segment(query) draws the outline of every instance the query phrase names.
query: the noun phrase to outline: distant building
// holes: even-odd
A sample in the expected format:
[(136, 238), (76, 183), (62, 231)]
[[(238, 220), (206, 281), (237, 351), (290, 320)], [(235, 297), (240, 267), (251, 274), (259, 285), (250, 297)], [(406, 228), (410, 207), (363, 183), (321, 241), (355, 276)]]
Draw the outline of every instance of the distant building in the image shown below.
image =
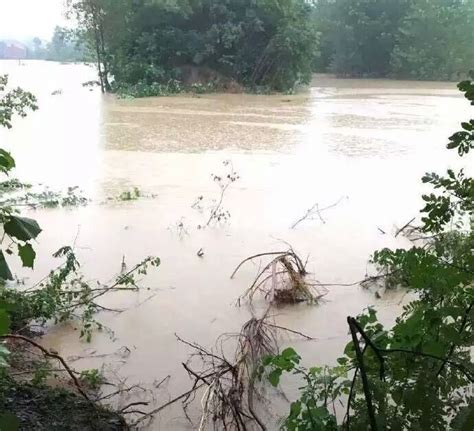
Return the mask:
[(11, 40), (0, 41), (0, 58), (5, 59), (27, 59), (28, 50), (27, 46), (17, 41)]

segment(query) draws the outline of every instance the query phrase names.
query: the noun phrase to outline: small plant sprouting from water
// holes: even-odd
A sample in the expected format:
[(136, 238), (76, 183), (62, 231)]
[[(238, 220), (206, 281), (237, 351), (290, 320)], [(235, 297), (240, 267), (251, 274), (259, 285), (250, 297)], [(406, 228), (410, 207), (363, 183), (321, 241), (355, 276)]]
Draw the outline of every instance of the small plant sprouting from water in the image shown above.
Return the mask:
[(110, 284), (105, 284), (87, 281), (80, 270), (80, 265), (72, 248), (65, 245), (52, 256), (64, 259), (63, 263), (55, 270), (50, 273), (46, 279), (26, 290), (19, 290), (13, 287), (3, 286), (0, 290), (0, 300), (11, 305), (10, 317), (11, 321), (11, 330), (17, 332), (27, 328), (32, 321), (43, 324), (51, 320), (57, 323), (70, 320), (79, 321), (81, 326), (80, 337), (90, 342), (94, 329), (101, 330), (103, 325), (95, 319), (96, 312), (108, 310), (96, 302), (105, 295), (116, 291), (136, 291), (140, 290), (138, 276), (145, 275), (150, 267), (157, 267), (161, 263), (158, 257), (148, 257), (127, 272), (116, 277), (115, 281)]
[(180, 239), (184, 238), (185, 236), (189, 235), (188, 229), (187, 229), (184, 216), (183, 218), (182, 216), (178, 221), (170, 225), (168, 228), (169, 231), (174, 232), (178, 235)]
[(121, 201), (130, 201), (137, 200), (143, 195), (138, 187), (134, 187), (133, 189), (124, 191), (118, 196), (118, 200)]
[(225, 196), (230, 186), (240, 178), (236, 171), (235, 171), (231, 160), (223, 160), (223, 165), (226, 169), (226, 173), (219, 175), (211, 174), (212, 181), (218, 186), (219, 190), (218, 198), (209, 205), (204, 204), (206, 200), (204, 196), (200, 195), (190, 207), (201, 212), (203, 212), (207, 206), (209, 209), (209, 215), (205, 223), (198, 225), (198, 229), (205, 228), (217, 224), (223, 224), (228, 222), (231, 216), (230, 212), (223, 206)]
[(87, 387), (93, 390), (98, 390), (106, 381), (105, 377), (101, 371), (97, 369), (89, 369), (81, 371), (80, 375), (80, 379), (81, 383)]
[(15, 178), (11, 178), (11, 179), (0, 182), (0, 194), (6, 193), (10, 193), (15, 191), (32, 188), (32, 185), (28, 183), (21, 182), (19, 179)]

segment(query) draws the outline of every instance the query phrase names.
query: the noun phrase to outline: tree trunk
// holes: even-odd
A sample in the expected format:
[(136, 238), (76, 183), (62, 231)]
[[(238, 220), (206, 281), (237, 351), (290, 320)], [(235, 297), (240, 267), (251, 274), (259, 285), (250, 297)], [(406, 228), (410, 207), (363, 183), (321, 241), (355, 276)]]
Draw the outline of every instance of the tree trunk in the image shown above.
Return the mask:
[(103, 69), (103, 80), (105, 91), (106, 92), (110, 92), (111, 90), (111, 86), (109, 82), (108, 77), (109, 72), (107, 55), (105, 47), (105, 41), (104, 36), (103, 25), (102, 21), (100, 21), (99, 26), (99, 33), (100, 39), (101, 53)]

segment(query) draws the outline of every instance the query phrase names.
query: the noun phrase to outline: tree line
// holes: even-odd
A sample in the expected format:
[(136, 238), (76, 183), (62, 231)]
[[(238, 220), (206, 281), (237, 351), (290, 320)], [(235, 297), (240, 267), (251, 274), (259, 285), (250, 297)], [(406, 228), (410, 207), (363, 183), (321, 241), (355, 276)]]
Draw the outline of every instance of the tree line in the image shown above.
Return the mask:
[(465, 76), (473, 65), (474, 51), (474, 2), (470, 0), (318, 0), (315, 5), (314, 18), (321, 35), (320, 57), (316, 62), (316, 69), (333, 72), (340, 76), (361, 77), (384, 77), (431, 80), (458, 80), (460, 76)]
[(330, 72), (343, 77), (378, 77), (447, 80), (456, 80), (470, 69), (474, 55), (474, 2), (469, 0), (135, 0), (68, 0), (68, 12), (79, 25), (79, 32), (97, 61), (102, 88), (106, 90), (129, 87), (173, 90), (188, 82), (231, 82), (246, 88), (276, 91), (290, 91), (299, 85), (309, 83), (314, 72)]
[(33, 38), (31, 42), (27, 44), (28, 49), (26, 55), (28, 59), (33, 59), (66, 62), (78, 62), (93, 61), (94, 57), (90, 55), (85, 45), (83, 37), (76, 31), (60, 26), (56, 26), (51, 41), (46, 42), (37, 37)]

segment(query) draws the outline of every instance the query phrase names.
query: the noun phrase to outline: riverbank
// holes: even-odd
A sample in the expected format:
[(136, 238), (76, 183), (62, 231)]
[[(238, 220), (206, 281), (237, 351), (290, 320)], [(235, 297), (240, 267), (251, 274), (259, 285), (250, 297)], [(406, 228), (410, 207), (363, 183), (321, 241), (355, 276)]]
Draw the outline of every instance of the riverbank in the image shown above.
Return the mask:
[[(0, 412), (14, 415), (16, 419), (10, 419), (10, 425), (18, 424), (20, 430), (45, 430), (58, 431), (62, 430), (113, 431), (120, 431), (128, 429), (124, 420), (116, 413), (92, 404), (80, 396), (66, 389), (56, 387), (18, 382), (8, 377), (2, 377), (0, 385)], [(6, 429), (18, 429), (14, 426)]]

